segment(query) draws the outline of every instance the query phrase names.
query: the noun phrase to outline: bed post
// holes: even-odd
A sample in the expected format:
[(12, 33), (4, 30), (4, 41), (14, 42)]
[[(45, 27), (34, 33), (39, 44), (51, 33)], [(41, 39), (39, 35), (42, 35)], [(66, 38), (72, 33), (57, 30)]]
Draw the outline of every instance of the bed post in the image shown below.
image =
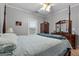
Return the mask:
[(65, 54), (63, 55), (66, 56), (71, 56), (71, 48), (67, 48), (67, 50)]
[(71, 56), (71, 48), (68, 48), (68, 52), (69, 50), (68, 55), (69, 56)]
[(6, 5), (5, 3), (4, 11), (4, 15), (3, 26), (3, 33), (6, 33)]
[(69, 17), (68, 26), (68, 30), (69, 34), (72, 34), (72, 24), (71, 19), (71, 15), (70, 4), (69, 6)]

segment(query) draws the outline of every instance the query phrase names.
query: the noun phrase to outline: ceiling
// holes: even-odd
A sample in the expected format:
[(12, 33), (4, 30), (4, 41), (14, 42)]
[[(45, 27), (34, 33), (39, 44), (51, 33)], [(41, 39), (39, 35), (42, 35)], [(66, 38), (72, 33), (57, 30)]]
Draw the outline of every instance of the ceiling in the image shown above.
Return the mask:
[(38, 10), (43, 6), (39, 3), (9, 3), (9, 5), (13, 5), (13, 6), (27, 10), (31, 12), (33, 12), (38, 13), (43, 15), (47, 15), (51, 13), (56, 12), (62, 9), (67, 8), (68, 8), (69, 4), (70, 5), (72, 6), (78, 4), (76, 3), (51, 3), (54, 5), (51, 7), (51, 11), (49, 12), (42, 11), (38, 12)]

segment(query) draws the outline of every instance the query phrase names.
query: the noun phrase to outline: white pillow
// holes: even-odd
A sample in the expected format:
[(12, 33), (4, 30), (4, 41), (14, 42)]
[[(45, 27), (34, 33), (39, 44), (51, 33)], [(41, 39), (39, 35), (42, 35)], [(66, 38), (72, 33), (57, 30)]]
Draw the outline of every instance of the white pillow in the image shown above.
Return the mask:
[(2, 35), (1, 34), (0, 40), (0, 44), (2, 44), (11, 43), (16, 45), (17, 43), (17, 38), (18, 38), (16, 34), (12, 33), (6, 33)]
[(7, 39), (0, 37), (0, 45), (3, 44), (8, 43)]

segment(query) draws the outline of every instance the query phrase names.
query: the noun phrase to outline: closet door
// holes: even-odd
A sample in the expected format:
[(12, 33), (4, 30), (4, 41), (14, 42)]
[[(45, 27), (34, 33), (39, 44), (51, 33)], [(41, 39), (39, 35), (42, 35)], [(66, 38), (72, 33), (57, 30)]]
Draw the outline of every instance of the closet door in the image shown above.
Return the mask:
[(45, 33), (49, 33), (49, 23), (45, 22), (44, 25), (44, 31)]
[(40, 26), (40, 33), (44, 33), (44, 23), (41, 23)]
[(44, 22), (40, 24), (40, 32), (43, 33), (49, 33), (49, 23), (48, 22)]

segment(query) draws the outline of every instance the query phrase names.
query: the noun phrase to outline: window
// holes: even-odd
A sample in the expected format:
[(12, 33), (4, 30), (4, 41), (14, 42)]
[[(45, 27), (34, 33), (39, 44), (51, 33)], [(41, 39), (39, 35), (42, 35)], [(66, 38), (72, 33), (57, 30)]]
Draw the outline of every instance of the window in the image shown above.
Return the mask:
[(30, 19), (28, 23), (28, 29), (29, 27), (28, 31), (30, 32), (27, 33), (32, 34), (33, 34), (37, 33), (37, 20), (31, 19)]

